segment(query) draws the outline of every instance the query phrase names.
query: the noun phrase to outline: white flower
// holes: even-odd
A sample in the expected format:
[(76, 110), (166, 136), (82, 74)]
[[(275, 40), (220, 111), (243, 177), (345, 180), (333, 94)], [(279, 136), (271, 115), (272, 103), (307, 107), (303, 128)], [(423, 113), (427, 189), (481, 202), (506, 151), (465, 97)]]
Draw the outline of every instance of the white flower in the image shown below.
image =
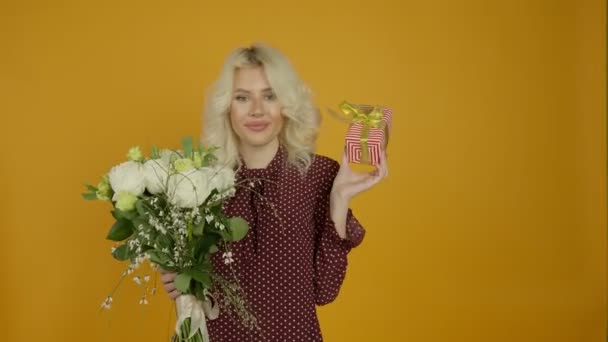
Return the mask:
[(216, 189), (221, 192), (228, 190), (234, 187), (235, 181), (235, 176), (234, 171), (226, 167), (216, 166), (211, 169), (213, 172), (210, 178), (211, 188)]
[(169, 162), (164, 160), (168, 158), (160, 158), (146, 161), (143, 166), (143, 170), (144, 176), (145, 186), (148, 191), (153, 194), (158, 194), (164, 192), (169, 170)]
[(106, 309), (110, 309), (113, 299), (110, 295), (109, 297), (108, 295), (101, 305), (102, 308)]
[(164, 149), (160, 151), (161, 160), (162, 158), (163, 162), (164, 163), (171, 164), (171, 163), (180, 158), (180, 154), (183, 152), (180, 150), (174, 151), (172, 150)]
[(127, 161), (113, 167), (110, 171), (108, 176), (110, 184), (115, 194), (112, 199), (116, 201), (117, 192), (127, 192), (137, 196), (141, 195), (144, 191), (145, 187), (143, 169), (142, 164), (134, 161)]
[(178, 173), (170, 176), (168, 187), (168, 198), (171, 203), (181, 208), (192, 208), (200, 206), (210, 194), (211, 190), (207, 176), (203, 171), (194, 169), (183, 173)]
[(232, 252), (226, 252), (221, 256), (223, 256), (225, 264), (229, 264), (233, 262), (234, 262), (233, 256)]
[(133, 279), (134, 281), (137, 285), (141, 285), (141, 278), (139, 276), (135, 276)]

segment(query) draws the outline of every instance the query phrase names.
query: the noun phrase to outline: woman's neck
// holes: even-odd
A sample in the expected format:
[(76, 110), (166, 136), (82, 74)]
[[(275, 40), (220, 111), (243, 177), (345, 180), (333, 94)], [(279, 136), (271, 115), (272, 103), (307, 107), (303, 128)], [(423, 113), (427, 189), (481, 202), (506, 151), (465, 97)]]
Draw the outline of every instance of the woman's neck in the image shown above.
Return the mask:
[(253, 146), (242, 144), (241, 143), (239, 147), (239, 151), (247, 168), (252, 169), (259, 169), (266, 168), (270, 163), (276, 154), (279, 148), (279, 143), (277, 138), (271, 142), (265, 145), (261, 146)]

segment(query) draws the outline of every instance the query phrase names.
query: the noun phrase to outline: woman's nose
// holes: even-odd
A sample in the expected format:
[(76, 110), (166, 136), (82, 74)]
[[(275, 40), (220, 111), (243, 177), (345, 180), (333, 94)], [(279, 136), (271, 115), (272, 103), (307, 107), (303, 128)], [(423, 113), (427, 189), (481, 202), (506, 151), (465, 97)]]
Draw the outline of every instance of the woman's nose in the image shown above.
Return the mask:
[(263, 110), (261, 101), (257, 99), (253, 99), (252, 102), (252, 107), (250, 113), (251, 116), (262, 116), (263, 114)]

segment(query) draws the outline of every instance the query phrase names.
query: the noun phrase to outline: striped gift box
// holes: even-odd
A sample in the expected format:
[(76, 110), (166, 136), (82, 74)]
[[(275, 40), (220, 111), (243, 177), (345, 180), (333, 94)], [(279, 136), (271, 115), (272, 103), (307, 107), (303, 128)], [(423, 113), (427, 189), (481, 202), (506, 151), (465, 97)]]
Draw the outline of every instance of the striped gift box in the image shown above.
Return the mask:
[[(363, 160), (361, 137), (364, 128), (364, 124), (360, 123), (351, 124), (346, 135), (346, 143), (347, 155), (349, 162), (363, 164), (378, 165), (380, 161), (380, 155), (384, 150), (388, 142), (388, 137), (390, 132), (392, 119), (392, 109), (384, 107), (382, 109), (383, 115), (383, 120), (385, 124), (383, 128), (369, 128), (367, 147), (369, 160)], [(357, 105), (364, 113), (369, 113), (374, 107), (370, 105), (359, 104)]]

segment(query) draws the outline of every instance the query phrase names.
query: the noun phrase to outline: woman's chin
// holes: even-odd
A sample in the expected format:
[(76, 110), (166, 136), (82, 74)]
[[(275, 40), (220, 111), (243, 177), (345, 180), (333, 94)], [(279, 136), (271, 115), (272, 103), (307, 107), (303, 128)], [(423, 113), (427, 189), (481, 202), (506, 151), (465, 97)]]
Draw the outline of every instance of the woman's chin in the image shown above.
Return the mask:
[(248, 137), (247, 139), (243, 139), (242, 141), (244, 145), (252, 147), (258, 147), (256, 148), (268, 146), (272, 144), (276, 138), (277, 137)]

